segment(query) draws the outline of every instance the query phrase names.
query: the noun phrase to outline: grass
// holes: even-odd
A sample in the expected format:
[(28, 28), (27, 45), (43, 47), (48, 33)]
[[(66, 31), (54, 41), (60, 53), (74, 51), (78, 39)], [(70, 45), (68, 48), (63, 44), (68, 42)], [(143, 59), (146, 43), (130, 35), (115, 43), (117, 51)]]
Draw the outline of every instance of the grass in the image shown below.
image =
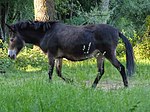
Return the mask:
[[(96, 68), (96, 63), (94, 59), (86, 61), (73, 63), (65, 60), (63, 66), (63, 75), (69, 78), (73, 79), (74, 83), (67, 83), (58, 78), (54, 70), (53, 79), (50, 83), (47, 74), (48, 65), (47, 60), (44, 55), (38, 54), (41, 55), (37, 57), (37, 54), (28, 55), (32, 53), (26, 54), (28, 53), (24, 52), (19, 55), (17, 61), (12, 61), (7, 58), (5, 53), (0, 57), (0, 61), (3, 62), (2, 68), (7, 72), (5, 73), (0, 73), (0, 112), (149, 112), (150, 106), (150, 75), (149, 71), (150, 65), (150, 60), (143, 60), (137, 61), (136, 72), (134, 76), (129, 79), (129, 88), (124, 89), (121, 77), (117, 70), (107, 61), (105, 63), (105, 73), (96, 89), (92, 89), (91, 86), (96, 76), (97, 69)], [(120, 61), (125, 64), (124, 60)]]

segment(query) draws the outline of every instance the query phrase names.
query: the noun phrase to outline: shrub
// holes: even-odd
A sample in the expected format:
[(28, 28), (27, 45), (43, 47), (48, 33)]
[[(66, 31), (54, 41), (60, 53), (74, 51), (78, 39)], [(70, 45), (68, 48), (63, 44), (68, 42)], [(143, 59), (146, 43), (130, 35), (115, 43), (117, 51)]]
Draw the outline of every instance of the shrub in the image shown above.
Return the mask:
[[(145, 58), (150, 59), (150, 25), (149, 27), (150, 23), (149, 25), (147, 24), (146, 23), (147, 29), (144, 34), (140, 43), (135, 46), (134, 49), (135, 55), (137, 59), (141, 58), (142, 59), (147, 59)], [(149, 18), (149, 23), (150, 21), (150, 16)]]
[(0, 74), (3, 73), (5, 73), (8, 67), (11, 66), (11, 62), (10, 61), (7, 57), (7, 52), (5, 48), (4, 49), (0, 48)]
[(23, 70), (29, 69), (28, 68), (29, 66), (43, 69), (47, 69), (48, 65), (48, 61), (47, 63), (48, 60), (46, 56), (47, 55), (44, 55), (42, 51), (38, 49), (33, 49), (26, 47), (23, 49), (24, 50), (20, 52), (17, 58), (14, 63), (15, 63), (16, 68)]
[(11, 59), (7, 57), (7, 47), (6, 49), (7, 45), (4, 49), (5, 50), (0, 49), (0, 71), (4, 72), (2, 71), (6, 72), (11, 69), (12, 70), (22, 70), (26, 71), (29, 67), (34, 68), (41, 70), (42, 69), (46, 69), (47, 71), (48, 67), (48, 62), (47, 62), (48, 60), (46, 56), (46, 55), (43, 54), (41, 50), (33, 49), (25, 47), (18, 55), (16, 60), (11, 60)]
[(134, 47), (134, 51), (136, 59), (150, 59), (150, 38), (148, 37), (144, 39), (141, 43), (137, 44), (138, 45)]

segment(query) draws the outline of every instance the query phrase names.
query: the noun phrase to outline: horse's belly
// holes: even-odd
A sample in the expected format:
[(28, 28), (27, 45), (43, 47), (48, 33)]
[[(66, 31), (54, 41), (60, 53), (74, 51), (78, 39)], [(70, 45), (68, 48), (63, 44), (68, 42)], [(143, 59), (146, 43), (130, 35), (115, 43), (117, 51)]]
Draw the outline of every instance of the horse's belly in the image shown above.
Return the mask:
[(69, 53), (64, 53), (60, 50), (59, 49), (56, 57), (57, 58), (65, 58), (72, 61), (81, 61), (91, 58), (95, 57), (99, 52), (99, 50), (94, 50), (94, 51), (87, 54), (85, 54), (83, 53), (82, 55)]

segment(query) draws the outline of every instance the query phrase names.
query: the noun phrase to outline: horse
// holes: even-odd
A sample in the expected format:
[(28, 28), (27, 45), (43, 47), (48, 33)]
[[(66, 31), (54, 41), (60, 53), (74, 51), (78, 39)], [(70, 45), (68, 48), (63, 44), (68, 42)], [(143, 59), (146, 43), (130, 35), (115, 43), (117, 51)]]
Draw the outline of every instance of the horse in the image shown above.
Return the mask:
[[(134, 72), (134, 55), (132, 46), (128, 39), (116, 28), (110, 25), (106, 24), (93, 24), (80, 26), (70, 25), (65, 24), (58, 21), (49, 21), (45, 22), (37, 21), (25, 21), (21, 22), (18, 22), (15, 24), (10, 25), (6, 24), (10, 31), (9, 30), (10, 37), (8, 49), (8, 56), (12, 59), (16, 59), (17, 55), (24, 46), (26, 42), (27, 43), (32, 44), (38, 46), (42, 51), (48, 55), (48, 60), (50, 67), (49, 66), (48, 76), (51, 81), (52, 77), (54, 66), (56, 66), (56, 72), (60, 78), (67, 82), (67, 78), (63, 77), (62, 72), (62, 59), (65, 58), (72, 61), (80, 61), (85, 60), (91, 58), (96, 58), (97, 62), (98, 73), (92, 85), (95, 88), (100, 80), (104, 73), (104, 62), (105, 58), (109, 60), (110, 62), (120, 73), (123, 81), (124, 87), (128, 87), (128, 82), (127, 75), (131, 76)], [(119, 38), (121, 38), (122, 39), (126, 49), (126, 69), (116, 57), (116, 46), (117, 48)]]

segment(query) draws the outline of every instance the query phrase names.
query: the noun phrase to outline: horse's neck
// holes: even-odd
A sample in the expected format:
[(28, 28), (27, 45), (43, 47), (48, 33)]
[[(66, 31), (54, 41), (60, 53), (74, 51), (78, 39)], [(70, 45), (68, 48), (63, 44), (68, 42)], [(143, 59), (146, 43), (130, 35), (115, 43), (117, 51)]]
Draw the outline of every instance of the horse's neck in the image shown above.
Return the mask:
[(23, 34), (24, 39), (25, 43), (27, 43), (37, 45), (39, 46), (40, 42), (44, 36), (44, 33), (43, 33), (36, 31), (38, 32), (27, 32)]

